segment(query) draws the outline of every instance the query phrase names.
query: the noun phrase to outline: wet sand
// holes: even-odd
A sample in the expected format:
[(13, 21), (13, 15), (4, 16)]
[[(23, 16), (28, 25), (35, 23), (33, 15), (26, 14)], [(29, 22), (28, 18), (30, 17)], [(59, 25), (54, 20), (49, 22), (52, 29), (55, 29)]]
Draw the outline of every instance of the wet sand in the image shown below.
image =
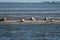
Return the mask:
[(42, 23), (60, 23), (60, 20), (53, 20), (55, 21), (47, 20), (35, 20), (37, 21), (29, 20), (24, 20), (22, 23), (21, 20), (6, 20), (4, 21), (0, 21), (0, 23), (12, 24), (16, 24), (25, 23), (32, 23), (30, 24), (35, 23), (39, 24)]

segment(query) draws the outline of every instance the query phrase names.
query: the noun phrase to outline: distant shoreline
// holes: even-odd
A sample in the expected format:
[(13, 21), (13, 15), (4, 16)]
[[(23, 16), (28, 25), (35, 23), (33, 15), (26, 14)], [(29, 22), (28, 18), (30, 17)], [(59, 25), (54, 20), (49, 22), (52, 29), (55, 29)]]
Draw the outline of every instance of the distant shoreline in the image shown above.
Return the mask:
[(52, 3), (56, 4), (60, 3), (60, 1), (50, 1), (52, 2), (48, 1), (45, 1), (41, 2), (0, 2), (1, 3), (43, 3), (52, 4), (50, 3), (54, 4)]

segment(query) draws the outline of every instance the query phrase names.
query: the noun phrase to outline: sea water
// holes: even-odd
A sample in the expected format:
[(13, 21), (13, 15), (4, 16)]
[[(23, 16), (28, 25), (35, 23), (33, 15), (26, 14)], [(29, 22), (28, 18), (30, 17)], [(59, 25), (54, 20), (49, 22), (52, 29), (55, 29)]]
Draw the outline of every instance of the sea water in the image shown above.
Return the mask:
[(60, 40), (60, 24), (0, 24), (0, 40)]
[[(0, 40), (60, 40), (60, 23), (56, 23), (54, 24), (0, 24)], [(7, 17), (7, 21), (9, 18), (10, 20), (13, 19), (14, 20), (15, 19), (19, 20), (17, 19), (23, 19), (21, 18), (27, 19), (31, 19), (29, 18), (33, 17), (37, 19), (44, 19), (44, 17), (47, 17), (56, 19), (60, 19), (60, 4), (56, 4), (42, 3), (0, 3), (0, 19), (4, 17)]]
[(3, 17), (7, 17), (7, 19), (20, 19), (24, 18), (25, 19), (31, 19), (29, 18), (33, 17), (37, 19), (44, 19), (46, 17), (50, 18), (48, 19), (52, 18), (56, 19), (60, 19), (60, 4), (56, 3), (57, 4), (53, 3), (54, 4), (48, 3), (0, 3), (0, 17), (2, 18)]

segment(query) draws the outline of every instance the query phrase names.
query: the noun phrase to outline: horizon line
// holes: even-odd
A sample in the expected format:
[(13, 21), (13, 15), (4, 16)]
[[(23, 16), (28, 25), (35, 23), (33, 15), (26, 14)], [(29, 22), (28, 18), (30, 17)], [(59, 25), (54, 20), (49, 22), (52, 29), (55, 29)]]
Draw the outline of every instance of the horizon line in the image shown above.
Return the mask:
[(59, 3), (60, 1), (44, 1), (40, 2), (0, 2), (1, 3), (42, 3), (47, 2), (52, 3), (50, 2), (55, 2)]

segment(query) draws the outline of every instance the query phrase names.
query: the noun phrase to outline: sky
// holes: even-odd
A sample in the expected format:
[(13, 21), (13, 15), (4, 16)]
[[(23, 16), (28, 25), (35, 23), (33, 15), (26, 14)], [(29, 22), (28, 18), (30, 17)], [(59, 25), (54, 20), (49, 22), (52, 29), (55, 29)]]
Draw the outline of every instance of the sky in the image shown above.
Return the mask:
[(39, 2), (50, 1), (60, 1), (60, 0), (0, 0), (0, 2)]

